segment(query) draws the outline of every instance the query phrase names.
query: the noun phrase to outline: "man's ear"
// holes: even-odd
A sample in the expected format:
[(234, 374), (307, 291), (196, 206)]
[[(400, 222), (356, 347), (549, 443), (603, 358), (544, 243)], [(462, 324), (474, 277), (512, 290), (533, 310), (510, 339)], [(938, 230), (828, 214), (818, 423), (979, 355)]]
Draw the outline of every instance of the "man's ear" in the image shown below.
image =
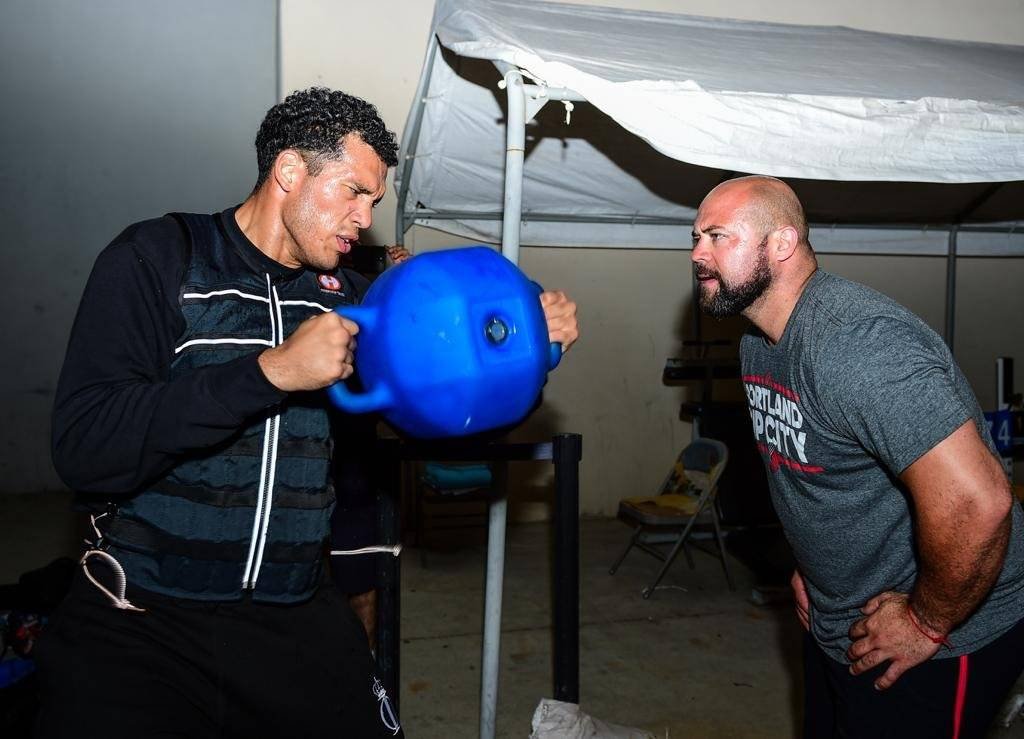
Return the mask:
[(286, 192), (290, 192), (301, 182), (301, 178), (305, 176), (306, 172), (305, 162), (299, 152), (293, 149), (285, 149), (278, 154), (275, 160), (272, 171), (274, 179), (278, 186)]
[(774, 256), (777, 261), (786, 261), (796, 253), (799, 242), (799, 237), (795, 228), (791, 226), (784, 226), (775, 232)]

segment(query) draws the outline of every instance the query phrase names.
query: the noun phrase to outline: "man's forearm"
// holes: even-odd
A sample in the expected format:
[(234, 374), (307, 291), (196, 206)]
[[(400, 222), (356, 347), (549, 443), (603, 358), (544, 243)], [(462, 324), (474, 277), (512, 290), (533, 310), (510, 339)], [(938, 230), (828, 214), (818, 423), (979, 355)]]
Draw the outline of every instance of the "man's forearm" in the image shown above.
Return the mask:
[(920, 566), (918, 577), (910, 597), (910, 606), (922, 625), (940, 635), (947, 634), (971, 614), (992, 588), (1003, 566), (1011, 530), (1011, 517), (1008, 513), (993, 529), (980, 533), (975, 527), (975, 522), (967, 520), (941, 544), (919, 540)]
[(987, 595), (997, 580), (1005, 559), (1012, 523), (1013, 499), (1005, 472), (973, 420), (968, 420), (899, 474), (913, 499), (918, 563), (918, 575), (909, 602), (912, 614), (933, 636), (944, 636), (969, 616)]

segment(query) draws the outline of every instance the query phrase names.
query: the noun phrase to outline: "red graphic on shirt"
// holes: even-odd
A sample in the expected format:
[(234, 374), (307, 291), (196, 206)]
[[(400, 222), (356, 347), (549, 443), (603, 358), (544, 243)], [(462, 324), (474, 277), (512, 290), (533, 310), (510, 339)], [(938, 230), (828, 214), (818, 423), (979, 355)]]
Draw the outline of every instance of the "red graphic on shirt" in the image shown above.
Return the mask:
[(771, 472), (776, 472), (780, 467), (784, 466), (790, 469), (805, 472), (811, 474), (818, 474), (825, 469), (819, 466), (805, 465), (782, 456), (775, 450), (769, 448), (764, 442), (759, 442), (757, 445), (758, 450), (763, 454), (767, 455), (769, 459), (769, 467)]
[(328, 291), (337, 292), (341, 290), (341, 281), (334, 276), (326, 274), (320, 274), (318, 277), (318, 281), (322, 289)]
[(800, 397), (798, 393), (776, 381), (769, 375), (743, 375), (744, 390), (746, 394), (755, 438), (760, 453), (766, 457), (769, 471), (776, 474), (781, 468), (807, 474), (817, 474), (824, 471), (823, 467), (811, 464), (806, 454), (807, 442), (807, 432), (803, 429), (805, 417), (800, 407)]

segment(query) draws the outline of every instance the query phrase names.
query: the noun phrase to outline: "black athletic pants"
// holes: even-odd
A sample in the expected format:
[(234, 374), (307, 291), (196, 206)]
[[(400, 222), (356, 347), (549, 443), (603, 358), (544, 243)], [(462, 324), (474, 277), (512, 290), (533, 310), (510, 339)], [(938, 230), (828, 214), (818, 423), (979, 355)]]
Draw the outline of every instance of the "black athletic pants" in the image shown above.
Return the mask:
[(343, 597), (331, 586), (321, 587), (313, 599), (300, 605), (278, 606), (250, 602), (210, 603), (173, 599), (129, 589), (128, 599), (147, 610), (143, 613), (117, 609), (79, 572), (70, 593), (42, 634), (35, 651), (41, 694), (38, 738), (100, 739), (170, 737), (205, 739), (212, 737), (354, 739), (403, 736), (382, 688), (376, 684), (365, 632)]
[[(848, 665), (840, 663), (825, 654), (809, 634), (804, 634), (805, 704), (804, 739), (911, 739), (983, 739), (990, 727), (1000, 706), (1024, 667), (1024, 623), (1023, 619), (1001, 637), (965, 657), (932, 659), (905, 672), (894, 685), (884, 691), (874, 690), (873, 683), (888, 667), (888, 661), (858, 676), (850, 675)], [(958, 722), (959, 734), (954, 732)], [(959, 722), (956, 716), (959, 705)]]

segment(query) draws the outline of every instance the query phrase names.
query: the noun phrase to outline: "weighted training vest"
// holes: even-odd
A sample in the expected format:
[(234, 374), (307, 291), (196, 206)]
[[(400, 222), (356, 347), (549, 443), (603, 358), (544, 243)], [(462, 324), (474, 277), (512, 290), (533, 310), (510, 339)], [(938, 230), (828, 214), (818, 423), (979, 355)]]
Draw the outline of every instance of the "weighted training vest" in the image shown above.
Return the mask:
[[(239, 600), (247, 591), (257, 602), (298, 602), (311, 596), (318, 582), (335, 494), (330, 479), (331, 440), (324, 391), (290, 394), (284, 402), (255, 418), (220, 447), (188, 456), (160, 480), (98, 520), (103, 547), (120, 562), (130, 583), (165, 595), (204, 600)], [(210, 365), (225, 363), (282, 342), (304, 320), (353, 299), (353, 286), (340, 269), (326, 276), (300, 269), (275, 276), (263, 270), (251, 244), (234, 244), (219, 216), (175, 214), (188, 238), (190, 251), (178, 297), (186, 327), (174, 347), (170, 379)]]

